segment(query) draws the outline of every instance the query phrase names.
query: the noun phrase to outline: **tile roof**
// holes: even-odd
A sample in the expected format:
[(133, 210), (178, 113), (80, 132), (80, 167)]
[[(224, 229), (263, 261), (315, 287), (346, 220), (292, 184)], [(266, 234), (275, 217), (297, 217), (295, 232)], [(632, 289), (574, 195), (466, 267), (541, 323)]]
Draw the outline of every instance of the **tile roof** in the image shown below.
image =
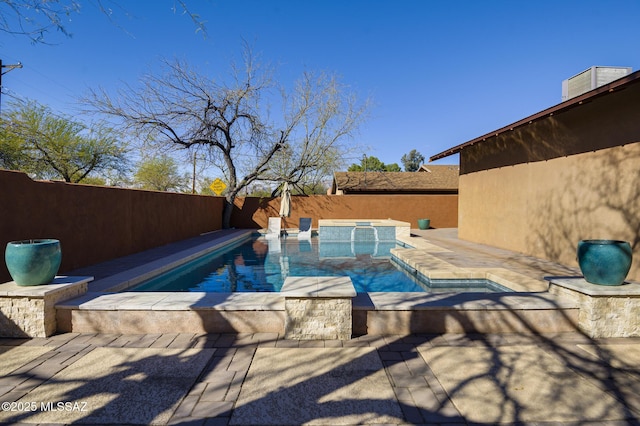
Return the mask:
[(429, 165), (422, 167), (419, 172), (334, 172), (333, 193), (337, 191), (344, 191), (344, 193), (369, 192), (411, 192), (415, 193), (444, 192), (458, 192), (459, 165)]

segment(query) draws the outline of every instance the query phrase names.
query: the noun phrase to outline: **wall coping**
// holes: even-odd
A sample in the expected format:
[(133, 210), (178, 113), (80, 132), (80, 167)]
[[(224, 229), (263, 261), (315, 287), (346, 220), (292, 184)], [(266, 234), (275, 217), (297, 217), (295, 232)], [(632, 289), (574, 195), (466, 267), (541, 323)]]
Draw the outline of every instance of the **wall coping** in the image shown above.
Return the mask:
[(580, 277), (581, 278), (556, 278), (550, 279), (550, 283), (562, 287), (590, 296), (608, 296), (627, 297), (640, 296), (640, 283), (630, 282), (617, 286), (609, 286), (592, 284), (587, 282), (584, 278)]
[(56, 276), (53, 281), (49, 284), (34, 286), (19, 286), (13, 281), (0, 284), (0, 297), (17, 297), (40, 298), (44, 298), (47, 296), (51, 296), (69, 289), (92, 281), (95, 278), (91, 276)]
[(381, 227), (385, 226), (392, 227), (410, 227), (411, 224), (408, 222), (400, 221), (392, 219), (318, 219), (318, 226), (374, 226)]

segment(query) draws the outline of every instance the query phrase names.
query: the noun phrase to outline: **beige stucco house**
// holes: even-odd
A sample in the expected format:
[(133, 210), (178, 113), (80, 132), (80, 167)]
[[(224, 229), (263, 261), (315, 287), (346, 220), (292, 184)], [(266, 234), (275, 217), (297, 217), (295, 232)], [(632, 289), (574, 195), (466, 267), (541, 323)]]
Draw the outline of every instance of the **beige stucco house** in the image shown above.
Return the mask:
[(460, 154), (459, 203), (459, 238), (509, 249), (576, 266), (576, 243), (582, 239), (619, 239), (629, 241), (634, 249), (634, 261), (628, 278), (640, 281), (640, 72), (635, 72), (504, 127), (432, 156), (431, 161), (443, 158), (456, 153)]

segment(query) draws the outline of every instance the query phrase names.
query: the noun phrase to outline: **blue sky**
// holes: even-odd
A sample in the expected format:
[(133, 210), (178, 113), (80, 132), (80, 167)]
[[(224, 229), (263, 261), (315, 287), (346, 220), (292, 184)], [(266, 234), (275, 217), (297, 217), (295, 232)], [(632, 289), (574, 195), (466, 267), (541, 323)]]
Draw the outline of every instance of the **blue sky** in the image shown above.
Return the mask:
[[(54, 32), (48, 39), (51, 45), (31, 44), (26, 38), (0, 33), (0, 57), (5, 65), (22, 62), (25, 67), (3, 75), (3, 107), (11, 97), (34, 99), (61, 113), (76, 114), (77, 100), (93, 86), (113, 90), (125, 84), (135, 85), (141, 74), (157, 70), (161, 58), (182, 58), (210, 76), (226, 76), (229, 60), (238, 57), (245, 38), (264, 61), (277, 66), (277, 79), (288, 86), (306, 69), (334, 72), (361, 97), (374, 100), (370, 119), (363, 125), (354, 142), (367, 147), (361, 154), (377, 157), (386, 163), (400, 163), (401, 156), (413, 149), (430, 156), (561, 102), (561, 81), (593, 65), (640, 67), (640, 0), (576, 1), (550, 0), (511, 1), (411, 0), (381, 1), (347, 0), (286, 0), (186, 1), (191, 10), (206, 22), (208, 35), (205, 39), (188, 16), (183, 14), (174, 0), (102, 1), (103, 5), (114, 9), (111, 21), (90, 2), (81, 1), (82, 11), (64, 23), (72, 38)], [(457, 156), (441, 159), (439, 164), (456, 164)], [(361, 155), (348, 162), (358, 162)]]

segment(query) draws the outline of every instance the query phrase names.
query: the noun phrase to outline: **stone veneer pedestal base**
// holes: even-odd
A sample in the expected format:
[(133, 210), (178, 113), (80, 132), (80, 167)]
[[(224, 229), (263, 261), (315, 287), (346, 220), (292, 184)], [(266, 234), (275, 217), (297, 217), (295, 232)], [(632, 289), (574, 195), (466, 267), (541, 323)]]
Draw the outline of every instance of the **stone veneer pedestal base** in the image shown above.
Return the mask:
[(557, 278), (550, 281), (549, 293), (570, 298), (578, 302), (580, 307), (578, 324), (580, 329), (592, 338), (617, 337), (627, 337), (640, 336), (640, 284), (634, 283), (628, 283), (618, 286), (607, 286), (591, 284), (581, 278)]
[(18, 286), (14, 281), (0, 284), (0, 337), (47, 337), (55, 333), (57, 328), (55, 304), (85, 294), (88, 282), (92, 281), (94, 277), (79, 277), (57, 276), (51, 284), (35, 286)]
[(297, 340), (317, 340), (330, 339), (349, 340), (352, 335), (353, 324), (352, 313), (352, 298), (356, 296), (356, 291), (349, 277), (287, 277), (284, 283), (281, 292), (285, 299), (285, 338)]

